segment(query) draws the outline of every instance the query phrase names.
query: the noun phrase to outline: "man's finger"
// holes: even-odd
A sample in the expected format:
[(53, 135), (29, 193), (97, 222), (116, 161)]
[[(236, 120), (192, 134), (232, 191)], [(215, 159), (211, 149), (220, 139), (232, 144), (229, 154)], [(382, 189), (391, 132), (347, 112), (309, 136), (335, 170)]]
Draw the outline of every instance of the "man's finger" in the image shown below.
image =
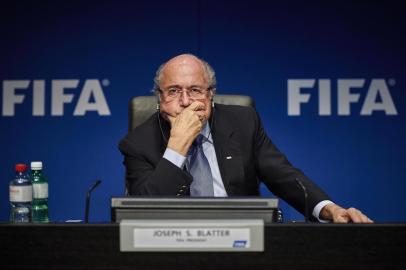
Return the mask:
[(360, 213), (357, 209), (353, 208), (350, 208), (346, 210), (352, 222), (356, 223), (360, 223), (362, 222), (361, 220)]
[(362, 220), (359, 214), (355, 212), (349, 212), (350, 220), (355, 223), (362, 223)]
[(348, 223), (350, 219), (350, 217), (349, 217), (346, 209), (339, 207), (332, 213), (333, 217), (333, 222), (336, 223)]
[(342, 215), (338, 216), (334, 219), (334, 223), (348, 223), (349, 219), (347, 216), (340, 216)]
[(193, 111), (205, 110), (205, 106), (204, 103), (203, 103), (199, 101), (195, 101), (186, 109), (190, 108), (189, 109)]
[(354, 208), (349, 208), (347, 211), (351, 219), (354, 223), (370, 223), (370, 222), (369, 218), (365, 215), (359, 210)]
[(360, 212), (361, 213), (360, 218), (361, 216), (361, 222), (364, 223), (370, 223), (369, 218), (367, 216)]
[(205, 118), (205, 116), (204, 112), (198, 111), (194, 114), (196, 114), (198, 116), (199, 120), (203, 122), (203, 121), (207, 120)]

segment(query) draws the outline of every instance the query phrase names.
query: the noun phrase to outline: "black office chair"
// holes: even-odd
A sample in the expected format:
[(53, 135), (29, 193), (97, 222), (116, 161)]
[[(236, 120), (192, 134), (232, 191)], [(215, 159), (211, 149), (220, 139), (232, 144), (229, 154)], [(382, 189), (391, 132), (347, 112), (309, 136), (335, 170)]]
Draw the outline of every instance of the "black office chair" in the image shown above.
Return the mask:
[[(131, 99), (129, 106), (129, 123), (128, 127), (129, 131), (133, 130), (135, 128), (146, 120), (152, 115), (156, 112), (157, 98), (156, 96), (139, 96)], [(217, 103), (229, 105), (237, 105), (255, 107), (254, 101), (251, 97), (247, 96), (239, 95), (214, 95), (214, 102)]]

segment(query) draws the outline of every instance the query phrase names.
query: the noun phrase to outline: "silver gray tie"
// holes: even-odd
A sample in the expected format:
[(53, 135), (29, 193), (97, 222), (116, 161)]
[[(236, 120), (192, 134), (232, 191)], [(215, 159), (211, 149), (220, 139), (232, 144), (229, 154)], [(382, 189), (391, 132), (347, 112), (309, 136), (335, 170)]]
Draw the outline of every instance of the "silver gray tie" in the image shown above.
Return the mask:
[(188, 168), (190, 173), (193, 177), (193, 181), (190, 187), (190, 196), (206, 196), (210, 197), (214, 196), (213, 182), (213, 178), (211, 172), (210, 166), (208, 160), (203, 151), (202, 145), (204, 140), (207, 139), (202, 135), (200, 133), (193, 143), (190, 152), (191, 156)]

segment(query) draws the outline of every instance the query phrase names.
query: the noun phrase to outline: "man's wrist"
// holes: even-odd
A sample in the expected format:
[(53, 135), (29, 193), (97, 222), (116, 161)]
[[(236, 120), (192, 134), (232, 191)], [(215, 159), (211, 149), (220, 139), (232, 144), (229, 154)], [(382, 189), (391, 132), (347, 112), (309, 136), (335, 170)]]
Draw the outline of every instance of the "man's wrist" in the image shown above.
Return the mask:
[(186, 156), (191, 144), (191, 142), (187, 142), (189, 141), (182, 138), (172, 137), (172, 135), (169, 139), (167, 147), (180, 154), (184, 156)]
[(323, 200), (316, 204), (316, 205), (313, 210), (312, 214), (318, 221), (322, 223), (326, 223), (330, 222), (330, 220), (324, 219), (321, 216), (321, 211), (326, 205), (334, 203), (333, 201), (329, 200)]

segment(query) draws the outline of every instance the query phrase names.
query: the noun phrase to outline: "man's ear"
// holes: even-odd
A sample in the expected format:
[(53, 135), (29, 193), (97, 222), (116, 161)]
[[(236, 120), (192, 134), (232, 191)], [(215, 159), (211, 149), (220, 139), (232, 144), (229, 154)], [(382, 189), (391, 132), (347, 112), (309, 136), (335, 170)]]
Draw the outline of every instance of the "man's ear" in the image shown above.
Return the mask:
[(213, 89), (210, 89), (209, 92), (211, 104), (212, 107), (214, 107), (214, 94), (215, 96)]
[(215, 94), (215, 89), (211, 88), (210, 88), (209, 92), (210, 92), (211, 97), (213, 97)]

